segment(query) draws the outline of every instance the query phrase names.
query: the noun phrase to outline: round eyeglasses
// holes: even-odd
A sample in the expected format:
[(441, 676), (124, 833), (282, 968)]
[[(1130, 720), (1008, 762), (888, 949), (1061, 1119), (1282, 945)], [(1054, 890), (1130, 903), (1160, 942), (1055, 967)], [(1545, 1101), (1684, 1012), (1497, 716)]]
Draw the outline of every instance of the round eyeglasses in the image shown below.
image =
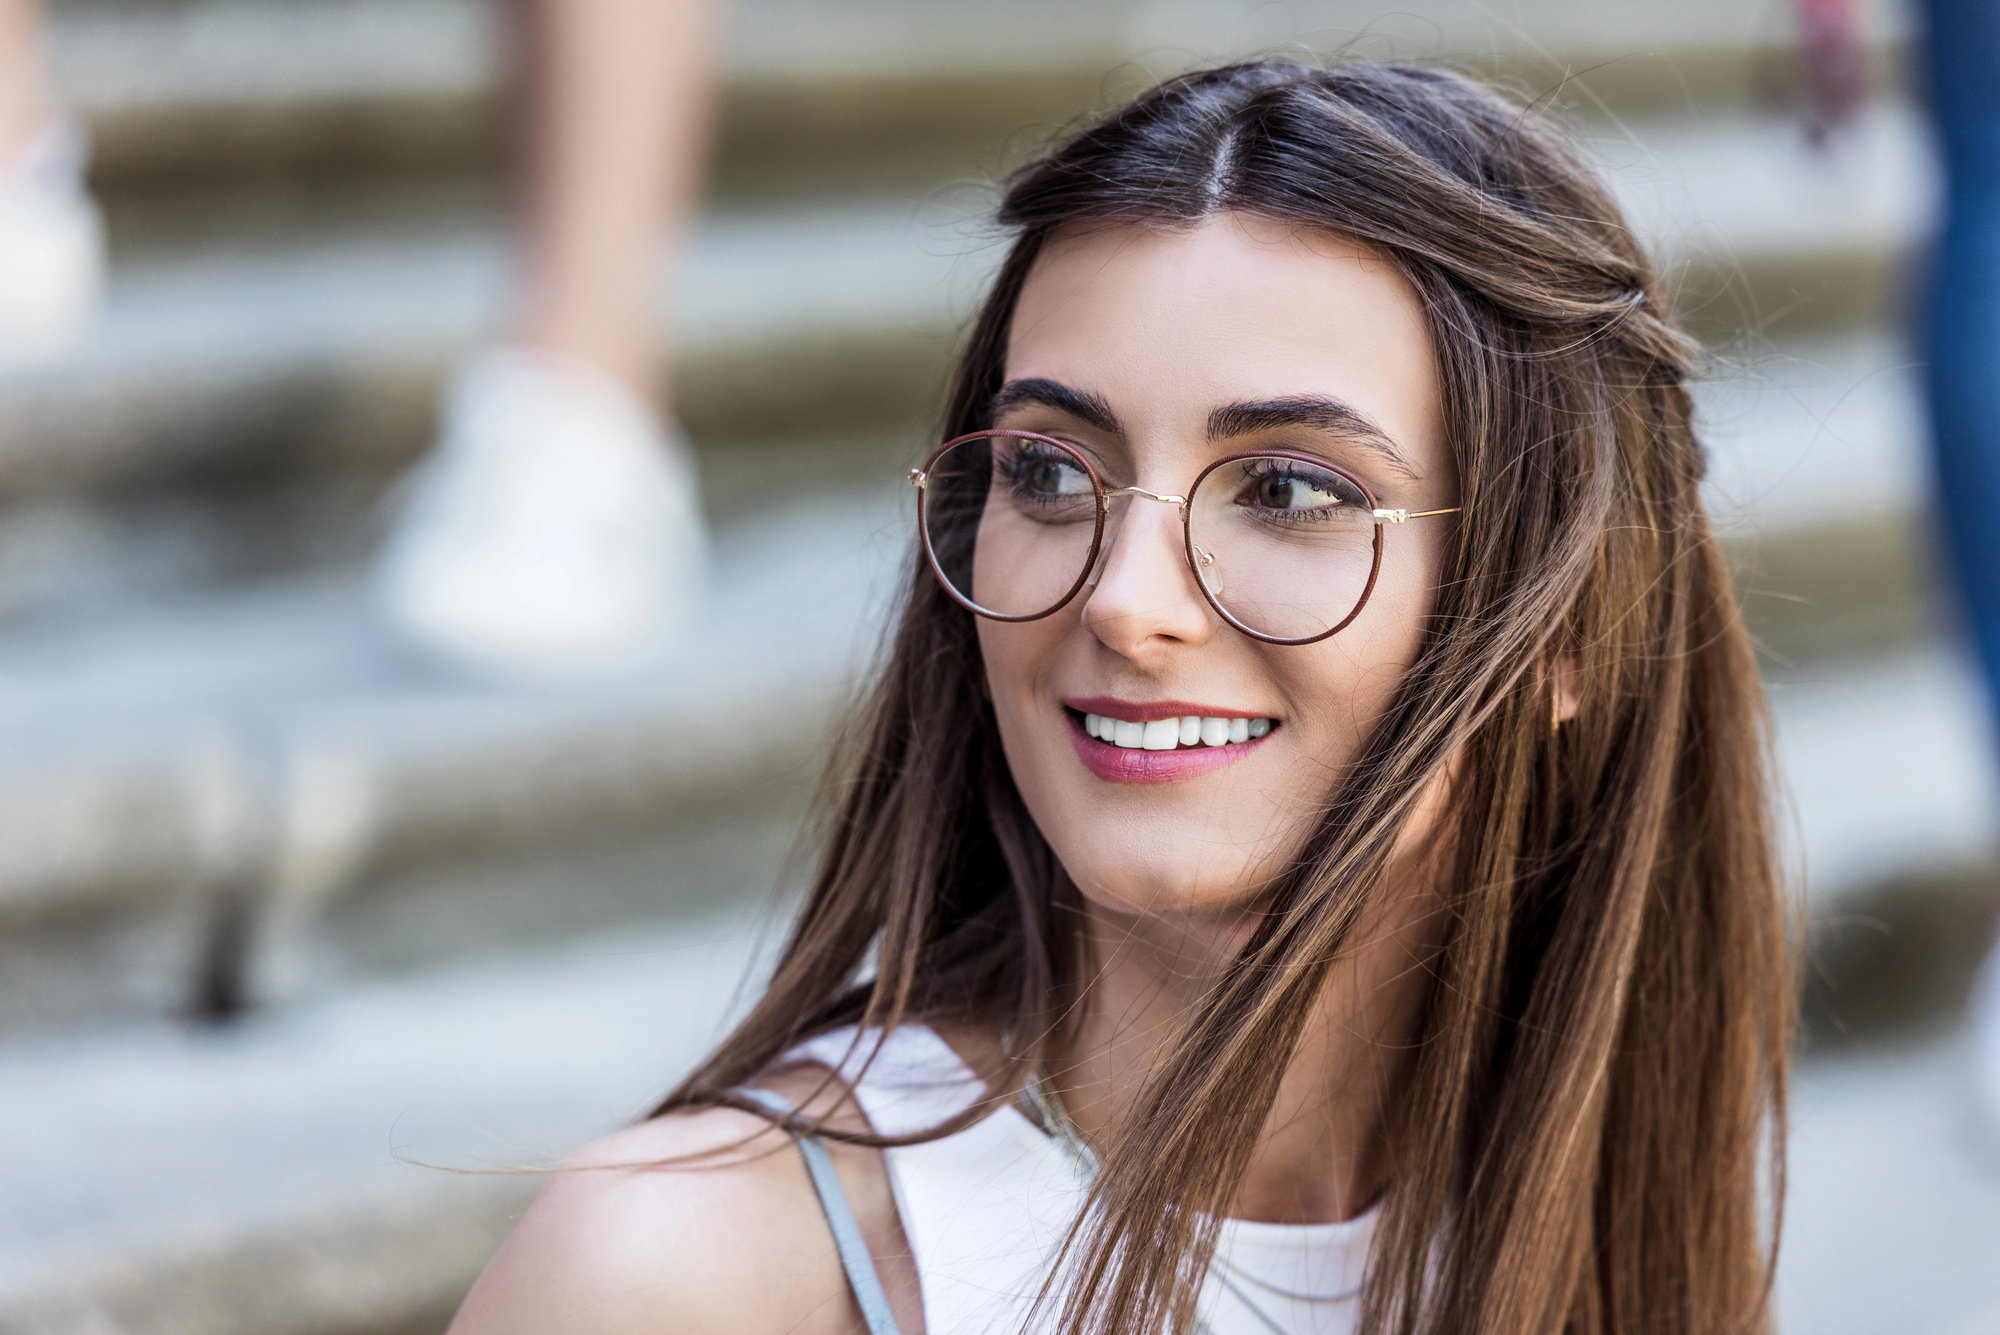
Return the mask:
[(999, 621), (1026, 622), (1052, 615), (1096, 579), (1126, 504), (1134, 498), (1175, 505), (1182, 521), (1185, 559), (1207, 603), (1225, 622), (1260, 642), (1300, 646), (1328, 638), (1351, 624), (1368, 601), (1381, 571), (1385, 524), (1458, 512), (1459, 507), (1418, 512), (1379, 508), (1369, 487), (1348, 472), (1313, 456), (1277, 451), (1230, 455), (1205, 467), (1185, 496), (1163, 495), (1135, 487), (1107, 488), (1089, 459), (1060, 440), (1026, 431), (988, 430), (947, 441), (908, 479), (919, 491), (920, 533), (931, 568), (950, 596), (973, 612)]

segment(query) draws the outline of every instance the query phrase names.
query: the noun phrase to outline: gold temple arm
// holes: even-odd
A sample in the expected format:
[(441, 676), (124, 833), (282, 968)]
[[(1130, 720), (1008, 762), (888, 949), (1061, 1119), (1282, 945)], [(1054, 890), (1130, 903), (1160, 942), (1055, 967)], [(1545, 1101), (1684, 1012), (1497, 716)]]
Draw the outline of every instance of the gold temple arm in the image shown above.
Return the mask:
[(1448, 508), (1417, 512), (1412, 512), (1402, 509), (1376, 509), (1371, 512), (1373, 520), (1378, 523), (1392, 523), (1401, 524), (1413, 519), (1460, 512), (1463, 507), (1450, 507)]

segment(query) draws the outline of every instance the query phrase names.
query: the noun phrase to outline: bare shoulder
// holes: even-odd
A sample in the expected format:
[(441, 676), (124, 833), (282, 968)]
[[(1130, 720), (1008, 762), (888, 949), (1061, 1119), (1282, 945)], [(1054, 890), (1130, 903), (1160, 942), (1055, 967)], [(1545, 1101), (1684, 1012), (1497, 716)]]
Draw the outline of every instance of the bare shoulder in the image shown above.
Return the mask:
[(469, 1295), (451, 1329), (451, 1335), (560, 1335), (651, 1335), (655, 1332), (796, 1332), (800, 1335), (848, 1335), (857, 1316), (833, 1242), (802, 1162), (789, 1136), (748, 1112), (713, 1107), (674, 1113), (625, 1130), (577, 1153), (551, 1179)]

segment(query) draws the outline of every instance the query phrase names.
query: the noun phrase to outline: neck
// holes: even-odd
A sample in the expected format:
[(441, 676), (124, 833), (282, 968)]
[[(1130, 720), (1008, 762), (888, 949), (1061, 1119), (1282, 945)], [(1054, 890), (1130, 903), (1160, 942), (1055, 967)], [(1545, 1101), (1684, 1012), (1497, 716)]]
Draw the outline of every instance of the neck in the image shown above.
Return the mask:
[[(1406, 865), (1393, 869), (1373, 897), (1320, 991), (1228, 1212), (1231, 1217), (1289, 1224), (1344, 1221), (1368, 1209), (1389, 1181), (1388, 1124), (1408, 1085), (1420, 1020), (1443, 923), (1431, 879)], [(1101, 1145), (1130, 1112), (1145, 1085), (1254, 928), (1253, 916), (1243, 912), (1215, 915), (1132, 914), (1092, 904), (1086, 910), (1090, 981), (1074, 1046), (1054, 1081), (1071, 1118), (1085, 1140)]]

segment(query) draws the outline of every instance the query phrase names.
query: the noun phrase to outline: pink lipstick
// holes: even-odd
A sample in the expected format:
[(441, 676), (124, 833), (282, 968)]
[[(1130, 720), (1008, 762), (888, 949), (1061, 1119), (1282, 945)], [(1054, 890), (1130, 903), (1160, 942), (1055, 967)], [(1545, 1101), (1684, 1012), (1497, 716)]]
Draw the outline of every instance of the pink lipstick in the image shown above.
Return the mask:
[(1169, 783), (1196, 777), (1238, 761), (1268, 740), (1268, 735), (1221, 745), (1197, 745), (1155, 750), (1117, 744), (1094, 737), (1085, 730), (1083, 715), (1099, 713), (1136, 724), (1190, 716), (1236, 720), (1256, 717), (1241, 710), (1226, 710), (1177, 702), (1154, 702), (1146, 705), (1095, 697), (1065, 701), (1064, 716), (1072, 744), (1085, 767), (1103, 781), (1125, 783)]

